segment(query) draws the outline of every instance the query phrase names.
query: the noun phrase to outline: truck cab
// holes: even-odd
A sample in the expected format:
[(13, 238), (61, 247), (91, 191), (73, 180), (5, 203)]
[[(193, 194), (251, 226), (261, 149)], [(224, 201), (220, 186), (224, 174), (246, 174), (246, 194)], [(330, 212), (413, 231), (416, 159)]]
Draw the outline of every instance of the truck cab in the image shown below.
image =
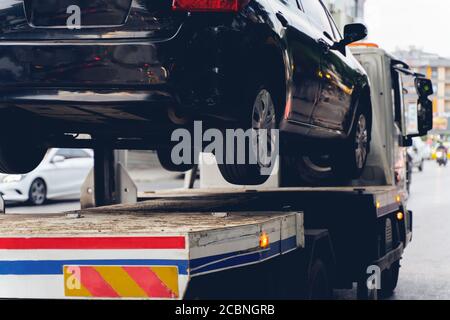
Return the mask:
[[(432, 109), (430, 103), (422, 103), (423, 98), (418, 86), (418, 82), (431, 82), (422, 75), (413, 72), (407, 65), (374, 44), (359, 43), (352, 46), (352, 52), (368, 73), (372, 85), (373, 123), (371, 150), (366, 168), (360, 180), (354, 181), (355, 185), (382, 185), (397, 186), (400, 192), (407, 198), (408, 188), (408, 172), (407, 147), (412, 146), (412, 138), (424, 135), (432, 128), (428, 122), (432, 116)], [(413, 77), (416, 84), (416, 89), (418, 96), (417, 104), (407, 104), (404, 98), (405, 89), (404, 80), (408, 77)], [(427, 113), (422, 118), (421, 113)]]

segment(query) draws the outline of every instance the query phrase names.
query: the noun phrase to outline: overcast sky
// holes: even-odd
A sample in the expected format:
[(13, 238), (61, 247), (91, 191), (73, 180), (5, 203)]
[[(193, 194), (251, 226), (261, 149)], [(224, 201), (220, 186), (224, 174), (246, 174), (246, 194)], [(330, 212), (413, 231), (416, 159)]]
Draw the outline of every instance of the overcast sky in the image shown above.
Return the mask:
[(437, 53), (443, 56), (450, 57), (450, 0), (367, 0), (366, 5), (366, 22), (369, 29), (369, 40), (373, 41), (389, 51), (393, 51), (397, 48), (403, 49), (413, 45), (429, 52)]

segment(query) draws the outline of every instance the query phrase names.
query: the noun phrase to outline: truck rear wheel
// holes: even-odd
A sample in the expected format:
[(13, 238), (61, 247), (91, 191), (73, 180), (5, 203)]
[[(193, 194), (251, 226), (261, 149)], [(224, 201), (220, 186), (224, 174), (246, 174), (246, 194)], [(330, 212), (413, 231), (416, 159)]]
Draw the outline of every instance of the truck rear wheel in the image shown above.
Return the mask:
[(309, 300), (328, 300), (332, 298), (332, 291), (331, 284), (329, 280), (329, 275), (326, 266), (322, 260), (318, 258), (313, 263), (308, 273), (306, 298)]
[(358, 281), (357, 286), (357, 299), (360, 300), (378, 300), (378, 291), (375, 287), (375, 289), (369, 289), (367, 284), (367, 280), (368, 279), (364, 278), (362, 280)]

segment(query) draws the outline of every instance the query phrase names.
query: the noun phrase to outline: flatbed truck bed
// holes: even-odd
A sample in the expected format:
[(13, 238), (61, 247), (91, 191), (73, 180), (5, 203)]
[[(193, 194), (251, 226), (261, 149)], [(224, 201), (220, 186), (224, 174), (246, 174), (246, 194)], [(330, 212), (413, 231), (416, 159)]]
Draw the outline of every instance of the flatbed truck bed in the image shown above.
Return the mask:
[[(58, 214), (38, 215), (0, 215), (0, 298), (102, 298), (163, 299), (231, 298), (235, 299), (276, 298), (325, 298), (329, 288), (350, 288), (353, 283), (366, 281), (366, 267), (375, 264), (384, 272), (399, 261), (411, 237), (411, 213), (405, 210), (401, 197), (393, 187), (371, 187), (367, 188), (296, 188), (255, 191), (251, 190), (201, 190), (149, 193), (141, 196), (141, 202), (131, 205), (118, 205)], [(328, 288), (316, 287), (326, 279)]]

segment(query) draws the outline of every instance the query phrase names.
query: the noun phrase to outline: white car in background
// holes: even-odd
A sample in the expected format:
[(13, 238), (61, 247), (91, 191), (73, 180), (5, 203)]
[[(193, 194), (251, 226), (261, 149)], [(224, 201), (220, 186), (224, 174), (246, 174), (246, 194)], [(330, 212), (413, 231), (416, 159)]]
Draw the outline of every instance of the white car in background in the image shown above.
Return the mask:
[(93, 157), (93, 151), (86, 149), (50, 149), (41, 163), (35, 170), (27, 174), (21, 175), (4, 175), (0, 176), (0, 193), (5, 201), (10, 202), (28, 202), (33, 205), (43, 205), (47, 199), (79, 199), (82, 185), (93, 166), (94, 162)]

